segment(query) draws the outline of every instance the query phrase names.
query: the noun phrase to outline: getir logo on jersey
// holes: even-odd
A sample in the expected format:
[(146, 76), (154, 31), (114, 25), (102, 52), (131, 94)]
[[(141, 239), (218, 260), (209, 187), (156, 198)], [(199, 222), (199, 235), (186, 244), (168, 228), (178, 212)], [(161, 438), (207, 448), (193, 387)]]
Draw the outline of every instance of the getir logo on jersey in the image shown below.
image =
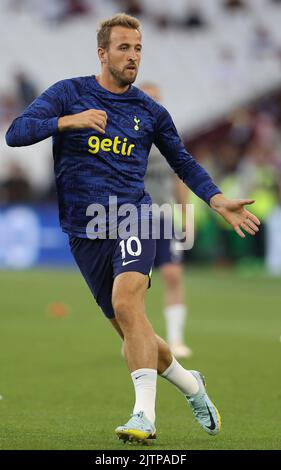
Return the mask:
[(115, 154), (120, 154), (124, 156), (130, 156), (132, 151), (135, 146), (134, 144), (129, 144), (127, 137), (122, 140), (119, 139), (119, 136), (117, 136), (112, 140), (108, 138), (101, 139), (97, 136), (91, 136), (88, 140), (88, 147), (89, 145), (88, 151), (92, 154), (97, 154), (101, 150), (105, 152), (109, 152), (111, 151)]

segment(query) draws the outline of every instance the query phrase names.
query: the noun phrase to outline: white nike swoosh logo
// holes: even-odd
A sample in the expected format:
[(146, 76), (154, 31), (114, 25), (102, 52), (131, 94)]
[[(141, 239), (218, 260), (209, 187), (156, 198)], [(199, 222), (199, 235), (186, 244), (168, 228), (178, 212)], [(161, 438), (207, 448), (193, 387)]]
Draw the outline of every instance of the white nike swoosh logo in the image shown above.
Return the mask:
[(124, 266), (131, 263), (138, 261), (140, 260), (138, 259), (134, 260), (131, 260), (126, 262), (124, 261), (123, 260), (122, 266)]

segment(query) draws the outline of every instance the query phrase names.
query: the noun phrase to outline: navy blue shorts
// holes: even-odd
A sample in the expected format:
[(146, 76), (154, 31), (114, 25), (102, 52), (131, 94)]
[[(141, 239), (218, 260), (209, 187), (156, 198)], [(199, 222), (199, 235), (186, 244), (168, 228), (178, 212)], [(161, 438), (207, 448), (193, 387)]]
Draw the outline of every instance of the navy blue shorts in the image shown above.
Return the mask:
[(182, 262), (183, 258), (183, 251), (176, 249), (176, 242), (175, 238), (169, 239), (164, 239), (164, 221), (162, 217), (160, 220), (160, 238), (156, 240), (156, 254), (154, 262), (154, 267), (157, 268), (161, 267), (165, 264), (170, 263), (176, 263), (178, 264)]
[(93, 240), (86, 238), (78, 238), (69, 234), (69, 241), (72, 254), (95, 299), (105, 315), (109, 318), (114, 318), (115, 315), (112, 304), (112, 290), (114, 279), (120, 273), (131, 271), (139, 272), (149, 276), (154, 261), (156, 248), (156, 240), (152, 239), (140, 239), (136, 236), (130, 237), (126, 240), (120, 238), (114, 239), (97, 239)]

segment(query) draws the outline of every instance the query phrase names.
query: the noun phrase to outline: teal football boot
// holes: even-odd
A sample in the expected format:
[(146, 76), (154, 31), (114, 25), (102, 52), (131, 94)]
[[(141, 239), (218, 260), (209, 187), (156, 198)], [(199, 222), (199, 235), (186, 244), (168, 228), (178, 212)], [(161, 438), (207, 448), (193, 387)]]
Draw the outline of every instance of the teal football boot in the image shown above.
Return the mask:
[(206, 392), (205, 384), (205, 380), (203, 376), (200, 372), (191, 370), (192, 375), (196, 378), (199, 386), (199, 391), (195, 394), (191, 396), (186, 396), (187, 401), (191, 408), (195, 418), (201, 426), (208, 434), (213, 435), (217, 434), (220, 430), (221, 426), (221, 417), (216, 407), (212, 402), (208, 396)]
[(130, 419), (125, 425), (119, 426), (115, 429), (115, 433), (119, 439), (125, 441), (123, 442), (136, 443), (150, 445), (155, 441), (156, 437), (156, 431), (155, 427), (145, 416), (143, 411), (140, 411), (139, 413), (131, 415)]

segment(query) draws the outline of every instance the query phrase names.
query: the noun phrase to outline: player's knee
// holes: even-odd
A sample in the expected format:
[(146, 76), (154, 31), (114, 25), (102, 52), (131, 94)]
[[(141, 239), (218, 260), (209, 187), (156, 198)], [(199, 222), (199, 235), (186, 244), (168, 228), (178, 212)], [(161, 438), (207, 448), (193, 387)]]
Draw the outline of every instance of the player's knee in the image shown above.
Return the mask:
[(164, 281), (167, 287), (174, 289), (178, 287), (181, 281), (180, 275), (180, 271), (176, 268), (177, 269), (169, 268), (171, 269), (166, 269), (163, 273)]
[(126, 299), (126, 298), (116, 300), (113, 304), (114, 311), (116, 319), (125, 335), (126, 331), (127, 332), (139, 327), (139, 326), (145, 319), (145, 313), (141, 307), (137, 304), (135, 300), (131, 298)]
[(113, 302), (113, 306), (116, 318), (119, 323), (123, 325), (125, 323), (130, 323), (131, 320), (132, 322), (132, 314), (133, 306), (131, 301), (127, 299), (118, 299)]

